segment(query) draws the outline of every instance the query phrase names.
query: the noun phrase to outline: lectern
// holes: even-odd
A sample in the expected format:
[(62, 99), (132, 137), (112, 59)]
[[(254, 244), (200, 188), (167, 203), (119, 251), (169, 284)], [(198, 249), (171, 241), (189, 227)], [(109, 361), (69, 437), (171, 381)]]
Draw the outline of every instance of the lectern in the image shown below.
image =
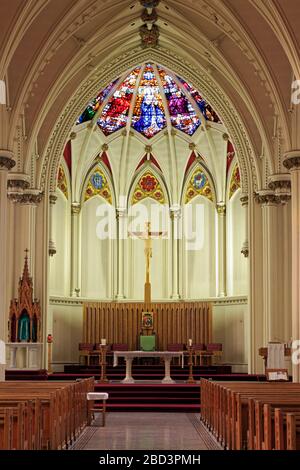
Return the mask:
[[(268, 350), (268, 348), (266, 347), (261, 347), (263, 348), (259, 348), (259, 355), (264, 358), (265, 369), (267, 368)], [(287, 357), (291, 356), (291, 348), (287, 347), (285, 347), (284, 350), (284, 356)]]

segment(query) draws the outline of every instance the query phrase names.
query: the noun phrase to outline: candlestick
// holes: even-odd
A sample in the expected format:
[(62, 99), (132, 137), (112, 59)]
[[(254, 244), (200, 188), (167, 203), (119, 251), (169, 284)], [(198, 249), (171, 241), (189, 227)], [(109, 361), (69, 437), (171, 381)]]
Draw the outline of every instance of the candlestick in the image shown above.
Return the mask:
[(100, 362), (101, 368), (101, 372), (100, 383), (107, 383), (108, 381), (106, 374), (106, 368), (107, 364), (106, 360), (107, 348), (106, 344), (104, 345), (101, 344), (100, 348), (101, 354), (101, 364)]
[(193, 359), (194, 351), (191, 344), (190, 343), (191, 340), (189, 340), (189, 345), (188, 349), (189, 357), (188, 363), (189, 369), (189, 376), (187, 382), (187, 383), (191, 384), (195, 384), (196, 382), (193, 376)]

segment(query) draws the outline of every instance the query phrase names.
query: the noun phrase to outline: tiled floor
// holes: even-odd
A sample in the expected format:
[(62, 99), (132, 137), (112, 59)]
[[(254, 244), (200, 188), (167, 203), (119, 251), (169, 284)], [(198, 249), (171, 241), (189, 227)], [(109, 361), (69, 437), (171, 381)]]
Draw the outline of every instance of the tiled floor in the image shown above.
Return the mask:
[(100, 423), (98, 417), (93, 426), (86, 429), (74, 445), (73, 450), (186, 450), (217, 450), (220, 448), (201, 423), (198, 415), (181, 413), (128, 413), (124, 412), (120, 413), (108, 413), (106, 427), (99, 427)]

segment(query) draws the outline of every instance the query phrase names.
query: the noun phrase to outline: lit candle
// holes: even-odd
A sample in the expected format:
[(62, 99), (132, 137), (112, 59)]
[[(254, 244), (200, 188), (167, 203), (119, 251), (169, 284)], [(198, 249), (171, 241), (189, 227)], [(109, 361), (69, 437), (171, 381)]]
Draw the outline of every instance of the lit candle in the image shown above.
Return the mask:
[(190, 348), (192, 345), (192, 339), (189, 339), (188, 342)]
[(104, 346), (106, 345), (106, 339), (101, 339), (101, 345)]

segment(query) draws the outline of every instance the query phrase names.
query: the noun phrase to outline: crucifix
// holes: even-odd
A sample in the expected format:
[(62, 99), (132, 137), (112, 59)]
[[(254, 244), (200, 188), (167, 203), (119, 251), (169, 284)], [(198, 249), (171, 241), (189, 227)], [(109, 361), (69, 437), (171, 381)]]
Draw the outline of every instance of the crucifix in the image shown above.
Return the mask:
[(145, 225), (146, 229), (144, 232), (129, 232), (130, 235), (136, 238), (145, 240), (145, 246), (144, 250), (146, 261), (146, 276), (144, 294), (144, 303), (150, 306), (151, 302), (151, 293), (150, 270), (150, 260), (152, 257), (152, 238), (159, 238), (165, 235), (166, 232), (151, 232), (151, 223), (147, 221)]

